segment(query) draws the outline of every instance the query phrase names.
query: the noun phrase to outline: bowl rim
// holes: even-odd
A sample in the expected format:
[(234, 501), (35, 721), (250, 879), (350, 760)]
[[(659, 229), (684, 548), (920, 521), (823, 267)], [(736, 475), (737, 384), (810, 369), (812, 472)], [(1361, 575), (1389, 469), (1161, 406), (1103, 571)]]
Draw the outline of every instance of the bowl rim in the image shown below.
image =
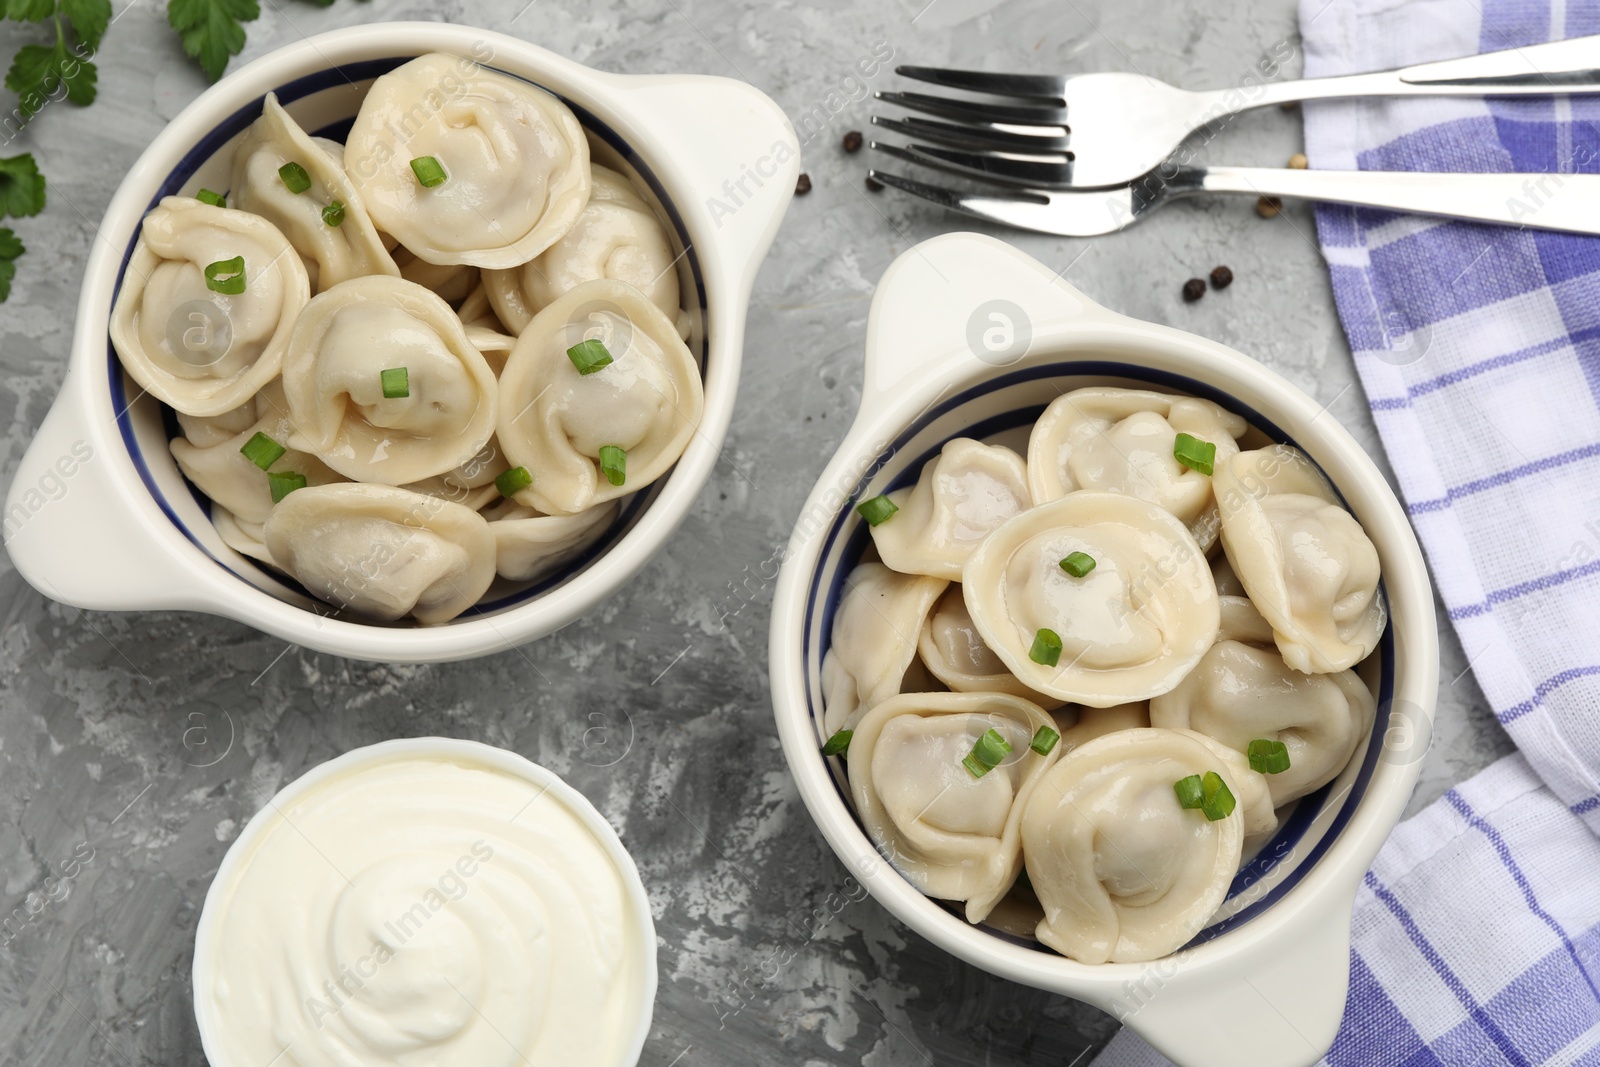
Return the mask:
[(528, 781), (559, 801), (587, 827), (615, 865), (624, 885), (628, 919), (638, 925), (637, 961), (641, 970), (640, 1009), (621, 1064), (636, 1064), (651, 1028), (658, 985), (656, 936), (649, 895), (635, 863), (616, 830), (592, 802), (553, 771), (513, 751), (469, 739), (423, 736), (391, 739), (353, 749), (314, 766), (279, 789), (248, 821), (228, 848), (207, 891), (196, 926), (191, 973), (194, 1011), (203, 1049), (210, 1063), (228, 1067), (227, 1058), (217, 1055), (220, 1022), (211, 1015), (204, 991), (212, 988), (211, 957), (225, 889), (237, 880), (238, 868), (247, 861), (256, 841), (273, 828), (280, 811), (327, 782), (360, 769), (399, 759), (432, 757), (469, 766), (476, 765)]

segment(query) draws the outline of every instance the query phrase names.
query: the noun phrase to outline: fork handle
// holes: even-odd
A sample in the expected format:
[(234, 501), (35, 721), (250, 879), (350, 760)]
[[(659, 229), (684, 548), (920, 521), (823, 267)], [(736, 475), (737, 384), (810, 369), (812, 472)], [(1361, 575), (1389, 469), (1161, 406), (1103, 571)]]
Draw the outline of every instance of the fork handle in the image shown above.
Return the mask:
[(1386, 172), (1382, 171), (1328, 171), (1263, 168), (1213, 167), (1194, 169), (1190, 176), (1198, 181), (1198, 191), (1286, 197), (1387, 209), (1403, 212), (1587, 234), (1600, 234), (1600, 174)]

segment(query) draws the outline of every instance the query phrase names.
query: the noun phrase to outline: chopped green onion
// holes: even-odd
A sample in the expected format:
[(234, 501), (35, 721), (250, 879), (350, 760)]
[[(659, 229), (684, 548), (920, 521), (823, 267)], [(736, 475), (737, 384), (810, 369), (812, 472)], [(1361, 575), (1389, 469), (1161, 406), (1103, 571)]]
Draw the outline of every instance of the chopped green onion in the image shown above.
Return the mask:
[(404, 367), (381, 370), (380, 375), (380, 383), (383, 397), (387, 399), (405, 398), (410, 396), (409, 388), (408, 369)]
[(412, 159), (410, 165), (420, 184), (427, 188), (433, 188), (445, 182), (447, 176), (442, 166), (434, 156), (424, 156)]
[(532, 485), (533, 477), (525, 467), (518, 466), (501, 473), (495, 478), (495, 486), (502, 496), (508, 498)]
[(1202, 811), (1210, 821), (1217, 821), (1225, 818), (1235, 810), (1236, 800), (1226, 783), (1216, 771), (1207, 771), (1202, 779), (1203, 791)]
[(226, 208), (226, 201), (224, 196), (209, 189), (203, 188), (196, 193), (196, 198), (202, 202), (215, 207)]
[(606, 445), (600, 448), (598, 457), (601, 471), (612, 486), (620, 486), (624, 484), (626, 479), (626, 451), (618, 446)]
[(568, 358), (581, 375), (592, 374), (611, 364), (614, 360), (603, 342), (597, 339), (587, 339), (567, 349)]
[(887, 496), (879, 495), (857, 505), (856, 510), (869, 525), (875, 527), (893, 516), (899, 509)]
[(1070, 575), (1075, 578), (1082, 578), (1094, 569), (1097, 561), (1091, 556), (1080, 551), (1074, 551), (1059, 562), (1059, 566)]
[(1029, 659), (1042, 665), (1054, 667), (1058, 664), (1062, 648), (1061, 639), (1055, 631), (1042, 627), (1036, 634), (1029, 653)]
[(974, 776), (980, 778), (990, 770), (1002, 763), (1007, 755), (1013, 751), (1013, 746), (996, 730), (991, 728), (978, 738), (971, 751), (961, 762)]
[(1052, 751), (1060, 739), (1060, 734), (1049, 726), (1040, 726), (1036, 732), (1030, 744), (1030, 749), (1041, 756), (1046, 756)]
[(1290, 766), (1290, 758), (1285, 744), (1281, 741), (1265, 739), (1256, 739), (1249, 743), (1247, 753), (1251, 769), (1264, 774), (1275, 774), (1288, 770)]
[(335, 199), (323, 208), (321, 214), (322, 219), (327, 226), (335, 228), (341, 226), (345, 218), (346, 207), (341, 200)]
[(1179, 463), (1206, 476), (1211, 476), (1214, 471), (1216, 448), (1214, 443), (1200, 440), (1186, 433), (1176, 434), (1173, 453)]
[(1184, 809), (1198, 809), (1202, 807), (1204, 796), (1203, 783), (1200, 775), (1194, 774), (1174, 782), (1174, 789), (1180, 806)]
[(239, 449), (243, 455), (262, 470), (267, 470), (286, 453), (287, 448), (265, 433), (257, 432)]
[(247, 286), (245, 261), (241, 255), (231, 259), (213, 262), (204, 268), (204, 275), (208, 289), (223, 295), (237, 295), (243, 293)]
[(295, 491), (307, 487), (307, 479), (305, 474), (297, 471), (285, 471), (281, 472), (271, 472), (267, 474), (273, 503), (281, 502), (286, 496)]
[(279, 168), (278, 173), (285, 186), (294, 194), (301, 194), (308, 190), (312, 184), (311, 178), (306, 170), (301, 164), (292, 161), (286, 163)]
[(843, 755), (847, 750), (853, 736), (853, 731), (848, 729), (841, 729), (831, 736), (821, 749), (823, 756)]

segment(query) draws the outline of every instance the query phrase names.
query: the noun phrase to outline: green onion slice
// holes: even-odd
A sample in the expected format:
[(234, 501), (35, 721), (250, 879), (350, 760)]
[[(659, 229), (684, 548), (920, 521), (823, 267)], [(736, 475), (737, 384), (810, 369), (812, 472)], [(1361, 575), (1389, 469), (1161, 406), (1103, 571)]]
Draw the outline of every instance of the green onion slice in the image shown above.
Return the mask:
[(272, 500), (275, 505), (291, 493), (307, 486), (307, 479), (304, 473), (296, 471), (284, 471), (282, 472), (268, 472), (268, 478)]
[(495, 478), (495, 484), (502, 497), (511, 497), (530, 486), (533, 480), (531, 473), (524, 467), (518, 466), (501, 473)]
[(1080, 551), (1074, 551), (1059, 562), (1059, 567), (1074, 578), (1083, 578), (1096, 567), (1096, 560), (1091, 556)]
[(1265, 739), (1256, 739), (1248, 743), (1247, 755), (1251, 769), (1264, 774), (1276, 774), (1288, 770), (1290, 766), (1290, 758), (1285, 744), (1281, 741)]
[(1204, 795), (1202, 777), (1196, 773), (1174, 782), (1174, 789), (1180, 806), (1185, 809), (1200, 809), (1203, 803)]
[(597, 339), (587, 339), (567, 349), (568, 358), (581, 375), (588, 375), (594, 373), (611, 364), (614, 360), (603, 342)]
[(853, 731), (848, 729), (841, 729), (831, 736), (821, 749), (823, 756), (843, 755), (847, 750), (853, 736)]
[(241, 453), (262, 470), (267, 470), (286, 453), (287, 448), (265, 433), (257, 432), (239, 449)]
[(1036, 634), (1029, 652), (1029, 659), (1042, 665), (1054, 667), (1058, 664), (1062, 649), (1061, 637), (1052, 629), (1041, 628)]
[(1033, 751), (1042, 756), (1048, 755), (1060, 740), (1060, 734), (1049, 726), (1040, 726), (1034, 735), (1029, 747)]
[(893, 516), (899, 509), (887, 496), (879, 495), (857, 505), (856, 510), (869, 525), (875, 527)]
[(601, 471), (612, 486), (622, 486), (626, 479), (626, 451), (620, 447), (611, 445), (605, 445), (600, 448), (598, 457)]
[(223, 295), (238, 295), (244, 292), (247, 286), (245, 261), (241, 255), (231, 259), (213, 262), (204, 268), (204, 275), (208, 289)]
[(202, 188), (196, 193), (196, 198), (202, 202), (215, 207), (226, 208), (226, 201), (223, 195), (209, 189)]
[(380, 375), (380, 383), (383, 397), (387, 399), (405, 398), (410, 396), (409, 388), (408, 369), (404, 367), (381, 370)]
[(346, 207), (341, 200), (335, 199), (323, 208), (321, 214), (322, 219), (327, 226), (335, 228), (341, 226), (345, 218)]
[(1216, 771), (1207, 771), (1202, 779), (1203, 797), (1201, 809), (1209, 821), (1217, 821), (1225, 818), (1235, 810), (1236, 800), (1226, 783)]
[(278, 171), (280, 177), (286, 187), (294, 194), (301, 194), (308, 190), (312, 184), (311, 178), (305, 168), (299, 163), (291, 161), (281, 166)]
[(434, 188), (444, 183), (447, 176), (442, 166), (434, 156), (424, 156), (412, 159), (410, 165), (419, 183), (426, 188)]
[(1173, 453), (1179, 463), (1206, 476), (1213, 475), (1216, 450), (1215, 443), (1200, 440), (1186, 433), (1179, 432), (1176, 436)]
[(974, 776), (980, 778), (990, 770), (1002, 763), (1008, 754), (1013, 751), (1013, 746), (996, 730), (991, 728), (978, 738), (971, 751), (961, 762)]

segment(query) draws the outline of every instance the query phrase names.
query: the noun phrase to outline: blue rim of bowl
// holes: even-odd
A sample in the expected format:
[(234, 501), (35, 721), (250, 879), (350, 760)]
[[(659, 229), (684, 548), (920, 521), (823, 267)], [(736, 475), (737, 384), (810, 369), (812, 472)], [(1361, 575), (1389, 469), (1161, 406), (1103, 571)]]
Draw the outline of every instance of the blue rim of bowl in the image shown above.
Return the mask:
[[(500, 597), (474, 605), (461, 618), (487, 615), (526, 603), (571, 579), (612, 548), (653, 500), (670, 473), (626, 499), (604, 535), (548, 575)], [(701, 266), (681, 214), (651, 167), (615, 130), (581, 105), (524, 76), (484, 64), (488, 68), (549, 91), (569, 107), (587, 132), (598, 136), (632, 166), (651, 189), (678, 236), (693, 279), (702, 323), (708, 323), (706, 290)], [(121, 437), (138, 474), (155, 503), (185, 538), (226, 573), (249, 584), (236, 570), (221, 559), (181, 519), (157, 483), (137, 439), (131, 412), (134, 403), (128, 400), (124, 372), (108, 334), (106, 344), (111, 399)], [(264, 93), (220, 122), (195, 144), (171, 170), (146, 208), (146, 215), (166, 196), (176, 195), (202, 165), (261, 115), (265, 97)], [(380, 77), (417, 56), (393, 56), (336, 66), (294, 79), (273, 90), (284, 105), (329, 89)], [(121, 259), (111, 300), (113, 308), (140, 235), (136, 226)], [(345, 119), (308, 133), (343, 141), (354, 119)], [(277, 582), (317, 603), (317, 598), (284, 573), (268, 571)], [(181, 432), (172, 410), (163, 404), (162, 419), (168, 441)], [(208, 518), (212, 501), (184, 476), (184, 484)], [(711, 341), (707, 335), (699, 361), (703, 377)], [(358, 625), (384, 626), (364, 620), (351, 619)]]
[[(1300, 447), (1287, 433), (1256, 410), (1211, 385), (1186, 376), (1128, 363), (1102, 360), (1072, 360), (1041, 365), (986, 380), (938, 403), (901, 432), (858, 480), (833, 518), (812, 573), (803, 630), (808, 680), (810, 676), (811, 634), (819, 634), (818, 662), (825, 651), (846, 578), (865, 553), (870, 537), (869, 528), (856, 514), (851, 502), (859, 500), (887, 457), (893, 456), (942, 416), (986, 394), (1031, 381), (1048, 378), (1113, 378), (1149, 383), (1208, 400), (1239, 415), (1274, 442)], [(1204, 928), (1184, 948), (1195, 947), (1236, 929), (1263, 913), (1300, 883), (1335, 842), (1361, 802), (1382, 753), (1388, 717), (1393, 701), (1394, 647), (1392, 623), (1381, 636), (1376, 651), (1380, 661), (1377, 712), (1359, 768), (1346, 797), (1320, 837), (1282, 881), (1237, 912)], [(1292, 811), (1257, 854), (1236, 873), (1225, 898), (1230, 901), (1274, 872), (1295, 850), (1330, 798), (1334, 782), (1297, 801)], [(952, 436), (981, 439), (1037, 421), (1046, 405), (1030, 405), (983, 419), (938, 442), (905, 466), (880, 491), (885, 493), (913, 484), (925, 463), (935, 457)], [(982, 931), (1010, 943), (1049, 955), (1059, 955), (1035, 940), (982, 925)], [(823, 597), (822, 573), (842, 534), (845, 538), (831, 584)], [(830, 767), (830, 782), (859, 827), (853, 800), (841, 785), (842, 773)], [(821, 719), (821, 707), (808, 681), (806, 699), (813, 725)], [(928, 898), (953, 915), (961, 917), (959, 904)], [(820, 627), (814, 627), (819, 606), (822, 614)], [(1387, 599), (1387, 589), (1380, 584), (1380, 594)]]

